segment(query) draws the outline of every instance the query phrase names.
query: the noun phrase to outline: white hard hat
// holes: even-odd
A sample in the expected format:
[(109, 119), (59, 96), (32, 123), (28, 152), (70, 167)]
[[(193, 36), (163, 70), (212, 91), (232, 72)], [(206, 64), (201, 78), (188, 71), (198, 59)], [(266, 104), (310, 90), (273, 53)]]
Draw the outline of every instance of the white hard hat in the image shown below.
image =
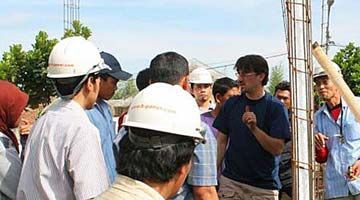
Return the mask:
[[(327, 74), (323, 68), (319, 65), (316, 68), (315, 66), (313, 78), (315, 79), (316, 78), (324, 76), (327, 76)], [(334, 67), (336, 71), (340, 73), (342, 76), (341, 72), (341, 69), (340, 68), (335, 62), (331, 62), (333, 67)]]
[(52, 78), (67, 78), (85, 75), (88, 74), (100, 71), (102, 69), (108, 68), (104, 63), (97, 48), (89, 41), (79, 36), (74, 37), (69, 37), (62, 40), (55, 45), (50, 54), (48, 66), (47, 71), (47, 77)]
[(158, 83), (153, 83), (138, 93), (134, 98), (129, 108), (128, 114), (124, 119), (124, 126), (153, 130), (198, 139), (202, 141), (203, 137), (200, 133), (202, 129), (200, 115), (197, 104), (190, 94), (177, 85), (172, 85), (160, 82)]
[(212, 78), (210, 72), (204, 68), (200, 67), (195, 69), (190, 73), (189, 81), (190, 83), (201, 84), (212, 84)]

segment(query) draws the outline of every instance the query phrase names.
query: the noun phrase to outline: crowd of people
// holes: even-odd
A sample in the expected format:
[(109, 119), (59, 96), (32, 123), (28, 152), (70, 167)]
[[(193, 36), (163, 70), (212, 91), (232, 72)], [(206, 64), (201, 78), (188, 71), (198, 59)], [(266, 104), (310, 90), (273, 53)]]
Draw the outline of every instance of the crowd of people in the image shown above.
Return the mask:
[[(28, 138), (20, 143), (25, 147), (20, 158), (19, 142), (13, 131), (22, 121), (22, 114), (27, 105), (28, 95), (7, 81), (0, 81), (0, 199), (38, 200), (43, 199), (92, 199), (161, 200), (166, 199), (183, 200), (252, 199), (277, 200), (292, 197), (292, 166), (291, 101), (290, 83), (286, 81), (279, 83), (272, 94), (264, 90), (269, 78), (268, 62), (260, 55), (246, 55), (239, 58), (234, 67), (238, 80), (225, 77), (215, 80), (207, 69), (198, 67), (190, 73), (188, 59), (174, 51), (157, 54), (150, 62), (149, 67), (139, 71), (136, 81), (139, 92), (133, 99), (127, 112), (121, 115), (118, 122), (114, 122), (110, 105), (106, 102), (116, 93), (118, 80), (127, 81), (132, 75), (123, 70), (118, 60), (111, 53), (100, 51), (93, 43), (81, 37), (70, 37), (62, 40), (52, 49), (49, 59), (47, 77), (53, 80), (59, 98), (47, 108), (32, 126)], [(360, 141), (359, 124), (336, 88), (322, 68), (318, 67), (314, 73), (315, 88), (325, 104), (315, 113), (315, 149), (326, 148), (329, 152), (327, 158), (325, 182), (325, 199), (360, 199), (360, 182), (357, 178), (360, 172)], [(334, 63), (340, 73), (340, 68)]]

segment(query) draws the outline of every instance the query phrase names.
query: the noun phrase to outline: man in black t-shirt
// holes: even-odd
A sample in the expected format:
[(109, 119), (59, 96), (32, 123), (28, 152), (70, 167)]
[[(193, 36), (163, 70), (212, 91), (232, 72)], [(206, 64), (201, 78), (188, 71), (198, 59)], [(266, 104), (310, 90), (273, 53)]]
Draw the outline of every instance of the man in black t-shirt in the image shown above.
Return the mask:
[[(218, 129), (218, 156), (217, 163), (219, 168), (225, 154), (225, 168), (220, 178), (219, 199), (261, 199), (278, 200), (278, 190), (282, 187), (278, 175), (280, 155), (284, 147), (285, 141), (290, 139), (288, 116), (284, 106), (280, 101), (265, 92), (264, 87), (268, 80), (268, 66), (266, 60), (262, 57), (258, 55), (248, 55), (238, 59), (234, 67), (238, 74), (238, 78), (242, 91), (242, 95), (230, 98), (224, 105), (214, 122), (213, 126)], [(226, 147), (228, 141), (230, 141), (227, 150)]]

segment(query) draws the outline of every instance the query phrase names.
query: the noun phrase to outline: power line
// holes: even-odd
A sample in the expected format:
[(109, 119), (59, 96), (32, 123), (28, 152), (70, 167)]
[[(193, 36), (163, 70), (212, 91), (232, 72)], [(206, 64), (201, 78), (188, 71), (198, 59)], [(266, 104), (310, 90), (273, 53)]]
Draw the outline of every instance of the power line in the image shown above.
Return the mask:
[[(218, 63), (226, 63), (231, 62), (230, 64), (220, 65), (211, 67), (208, 65), (211, 65), (215, 63), (210, 64), (202, 63), (203, 64), (210, 67), (206, 68), (209, 69), (218, 69), (225, 68), (230, 66), (234, 66), (235, 65), (235, 61), (233, 60), (227, 60), (229, 61), (215, 62)], [(266, 56), (263, 57), (266, 59), (270, 59), (283, 56), (287, 55), (287, 53), (277, 53), (279, 54), (274, 54)], [(132, 76), (132, 78), (127, 81), (134, 80), (136, 76), (139, 73), (133, 73)]]

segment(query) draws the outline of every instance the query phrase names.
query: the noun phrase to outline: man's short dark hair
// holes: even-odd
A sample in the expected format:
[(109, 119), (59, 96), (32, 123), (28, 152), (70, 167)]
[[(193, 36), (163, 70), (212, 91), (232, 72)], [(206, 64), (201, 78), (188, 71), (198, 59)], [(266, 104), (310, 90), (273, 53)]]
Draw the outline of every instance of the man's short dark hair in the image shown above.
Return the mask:
[[(119, 159), (117, 159), (117, 171), (118, 173), (140, 181), (148, 180), (157, 183), (165, 183), (172, 179), (176, 174), (181, 166), (188, 164), (191, 160), (195, 146), (194, 140), (189, 137), (180, 136), (171, 134), (171, 137), (178, 137), (178, 142), (158, 148), (144, 148), (135, 144), (130, 141), (128, 132), (120, 142), (120, 146)], [(165, 137), (169, 134), (151, 130), (134, 128), (130, 128), (132, 132), (131, 134), (139, 134), (143, 136), (145, 135), (153, 137)]]
[(240, 57), (237, 61), (234, 67), (235, 71), (236, 70), (239, 74), (241, 70), (242, 73), (256, 72), (254, 73), (258, 74), (263, 73), (265, 74), (265, 78), (263, 79), (262, 84), (263, 86), (267, 84), (268, 80), (269, 69), (267, 61), (262, 56), (258, 55), (245, 55), (247, 56)]
[[(80, 76), (65, 78), (60, 78), (52, 79), (54, 83), (56, 89), (61, 96), (66, 96), (72, 94), (77, 86), (81, 82), (84, 77), (84, 75)], [(90, 77), (93, 77), (95, 79), (99, 77), (99, 73), (94, 74), (94, 73), (90, 74), (89, 74), (85, 81), (82, 82), (80, 87), (77, 87), (80, 89), (75, 93), (77, 94)]]
[(217, 79), (214, 83), (212, 89), (212, 93), (214, 97), (215, 98), (216, 98), (216, 94), (218, 94), (218, 93), (222, 96), (228, 92), (230, 90), (235, 87), (239, 87), (239, 86), (238, 82), (233, 80), (233, 79), (226, 77), (222, 77), (224, 78)]
[(291, 91), (290, 83), (287, 81), (283, 81), (281, 82), (277, 85), (275, 86), (274, 95), (275, 95), (278, 90), (288, 90), (290, 93)]
[(105, 82), (108, 78), (109, 77), (111, 76), (109, 74), (101, 73), (99, 75), (101, 79), (105, 80)]
[(156, 56), (151, 62), (150, 65), (150, 79), (152, 83), (159, 82), (164, 82), (170, 84), (175, 85), (179, 83), (181, 79), (189, 74), (189, 71), (188, 62), (185, 57), (175, 52), (166, 52)]
[(140, 91), (145, 88), (150, 84), (150, 68), (146, 68), (142, 70), (138, 73), (138, 74), (136, 78), (136, 85), (139, 91)]

